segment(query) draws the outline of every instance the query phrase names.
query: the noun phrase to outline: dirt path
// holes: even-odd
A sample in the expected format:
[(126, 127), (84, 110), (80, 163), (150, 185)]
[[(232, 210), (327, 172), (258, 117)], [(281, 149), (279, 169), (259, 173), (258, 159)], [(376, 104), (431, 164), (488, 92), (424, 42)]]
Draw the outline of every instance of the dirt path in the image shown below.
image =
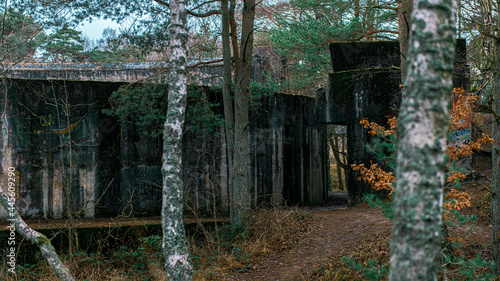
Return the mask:
[[(334, 194), (330, 201), (336, 207), (310, 208), (304, 210), (313, 216), (319, 218), (314, 222), (312, 231), (291, 249), (269, 254), (254, 264), (245, 269), (237, 269), (226, 277), (221, 277), (217, 280), (260, 280), (273, 281), (278, 280), (283, 281), (304, 280), (304, 276), (316, 270), (329, 258), (345, 249), (353, 249), (362, 242), (365, 237), (384, 231), (390, 234), (390, 223), (379, 210), (372, 209), (366, 203), (350, 208), (346, 208), (346, 193), (342, 194)], [(485, 186), (491, 185), (491, 155), (478, 153), (474, 159), (474, 181), (462, 183), (462, 188), (472, 196), (472, 206), (461, 211), (465, 214), (479, 216), (478, 221), (474, 223), (474, 227), (462, 226), (458, 223), (448, 229), (451, 238), (463, 238), (467, 241), (465, 249), (470, 248), (468, 253), (472, 255), (467, 258), (474, 258), (477, 253), (481, 253), (483, 257), (490, 257), (491, 227), (488, 213), (484, 212), (488, 207), (487, 203), (492, 201), (487, 196), (488, 192)], [(343, 205), (343, 209), (338, 208)]]
[[(267, 255), (257, 262), (247, 268), (236, 270), (227, 277), (222, 277), (217, 280), (248, 280), (283, 281), (306, 280), (305, 276), (319, 269), (322, 263), (335, 254), (345, 249), (354, 249), (363, 243), (364, 238), (384, 231), (390, 235), (390, 221), (383, 216), (381, 212), (370, 207), (366, 203), (354, 207), (340, 209), (334, 207), (303, 209), (308, 213), (317, 218), (314, 222), (313, 227), (309, 234), (301, 239), (295, 246), (290, 249)], [(490, 255), (488, 246), (491, 241), (491, 224), (477, 221), (472, 229), (468, 226), (461, 226), (457, 223), (454, 227), (449, 227), (450, 237), (462, 237), (469, 242), (470, 247), (475, 247), (474, 254), (481, 253), (483, 257)], [(474, 258), (473, 255), (467, 258)]]
[(318, 219), (309, 235), (300, 240), (298, 244), (291, 249), (281, 253), (268, 256), (262, 261), (243, 272), (237, 273), (230, 277), (226, 277), (225, 280), (300, 280), (303, 275), (314, 270), (330, 255), (356, 241), (370, 234), (390, 229), (390, 223), (380, 212), (369, 207), (365, 204), (348, 209), (326, 208), (309, 209), (305, 211), (318, 218)]

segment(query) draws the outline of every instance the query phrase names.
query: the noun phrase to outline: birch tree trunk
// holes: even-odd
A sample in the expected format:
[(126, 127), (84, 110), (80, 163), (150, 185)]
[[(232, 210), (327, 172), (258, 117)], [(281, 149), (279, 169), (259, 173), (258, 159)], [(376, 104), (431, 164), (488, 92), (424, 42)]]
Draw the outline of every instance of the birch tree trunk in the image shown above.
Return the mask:
[[(492, 255), (495, 266), (495, 273), (500, 276), (500, 125), (500, 121), (495, 118), (493, 120), (493, 136), (492, 167), (492, 216), (493, 214), (492, 223)], [(497, 117), (500, 113), (500, 17), (497, 18), (497, 36), (494, 40), (494, 56), (492, 57), (493, 63), (493, 87), (492, 91), (493, 101), (492, 108)], [(500, 12), (500, 7), (498, 7), (498, 12)]]
[(7, 211), (10, 223), (9, 227), (15, 227), (15, 230), (25, 239), (38, 246), (44, 257), (54, 270), (57, 276), (62, 280), (67, 281), (71, 281), (75, 280), (68, 268), (65, 265), (56, 252), (54, 247), (51, 245), (51, 241), (44, 235), (30, 228), (24, 221), (15, 207), (9, 205), (9, 200), (5, 193), (4, 189), (0, 185), (0, 205)]
[(412, 16), (407, 76), (398, 125), (398, 145), (396, 174), (397, 180), (396, 192), (394, 200), (394, 213), (391, 252), (390, 280), (437, 280), (438, 264), (441, 242), (442, 207), (445, 164), (445, 152), (447, 140), (448, 115), (451, 99), (453, 67), (455, 52), (455, 30), (456, 0), (414, 0)]
[(182, 139), (186, 105), (187, 89), (187, 75), (186, 71), (187, 57), (187, 49), (186, 45), (188, 37), (187, 22), (187, 14), (184, 0), (170, 0), (170, 55), (169, 75), (168, 108), (164, 128), (162, 166), (163, 183), (162, 198), (162, 221), (163, 237), (162, 246), (165, 259), (165, 266), (168, 278), (173, 281), (192, 280), (192, 267), (189, 257), (187, 240), (183, 220), (183, 183), (181, 171), (182, 157)]

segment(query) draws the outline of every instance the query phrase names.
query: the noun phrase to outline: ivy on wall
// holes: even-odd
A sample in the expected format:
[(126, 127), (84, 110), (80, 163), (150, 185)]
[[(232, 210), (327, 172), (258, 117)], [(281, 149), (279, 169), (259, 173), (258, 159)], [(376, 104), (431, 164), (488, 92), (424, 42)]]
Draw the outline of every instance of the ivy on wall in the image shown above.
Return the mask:
[[(117, 116), (122, 122), (136, 126), (143, 134), (155, 137), (162, 135), (166, 114), (168, 98), (168, 85), (160, 84), (129, 84), (113, 92), (109, 100), (112, 108), (103, 110), (104, 113), (111, 116)], [(188, 107), (186, 113), (186, 125), (191, 132), (196, 136), (206, 136), (218, 134), (218, 127), (224, 124), (223, 117), (219, 114), (215, 113), (219, 103), (212, 101), (211, 95), (215, 93), (207, 87), (202, 87), (188, 86)]]

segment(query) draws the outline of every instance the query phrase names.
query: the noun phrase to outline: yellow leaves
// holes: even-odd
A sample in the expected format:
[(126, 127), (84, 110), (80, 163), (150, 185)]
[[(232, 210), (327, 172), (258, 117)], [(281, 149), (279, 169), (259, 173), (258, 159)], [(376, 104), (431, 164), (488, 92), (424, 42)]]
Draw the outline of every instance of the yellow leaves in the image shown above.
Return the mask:
[(351, 166), (354, 171), (359, 171), (361, 175), (357, 180), (362, 180), (367, 183), (371, 185), (374, 190), (389, 190), (389, 196), (388, 194), (389, 199), (394, 191), (394, 187), (392, 185), (396, 180), (392, 172), (387, 172), (380, 168), (377, 163), (371, 163), (370, 168), (366, 168), (364, 164), (357, 165), (353, 163)]
[(469, 143), (460, 145), (458, 146), (453, 146), (453, 144), (449, 145), (448, 146), (446, 150), (447, 155), (450, 157), (450, 161), (454, 161), (460, 158), (467, 157), (473, 154), (474, 151), (477, 151), (482, 149), (482, 144), (488, 143), (492, 143), (493, 139), (487, 135), (483, 133), (481, 138), (475, 141), (470, 141)]
[[(453, 91), (453, 109), (450, 113), (450, 132), (465, 132), (470, 131), (472, 111), (474, 104), (478, 97), (473, 94), (467, 94), (462, 88), (455, 88)], [(351, 165), (352, 169), (359, 172), (358, 180), (361, 180), (371, 185), (374, 190), (388, 190), (390, 198), (394, 190), (393, 184), (396, 180), (392, 172), (387, 172), (382, 169), (375, 163), (371, 163), (368, 169), (364, 164), (358, 165)], [(483, 144), (493, 142), (492, 138), (484, 134), (481, 138), (458, 145), (454, 142), (450, 142), (446, 148), (446, 152), (452, 162), (464, 157), (472, 155), (474, 151), (480, 150)], [(450, 210), (460, 210), (470, 206), (470, 202), (471, 196), (465, 192), (454, 189), (446, 193), (444, 205), (443, 206), (445, 210), (445, 218), (452, 216)], [(390, 140), (386, 137), (396, 134), (397, 118), (395, 117), (388, 118), (387, 126), (381, 126), (374, 122), (370, 122), (366, 119), (361, 120), (360, 123), (364, 128), (369, 129), (368, 133), (372, 135), (377, 135)], [(458, 172), (452, 172), (450, 176), (447, 178), (447, 182), (462, 181), (466, 178), (465, 174)], [(450, 164), (448, 164), (446, 169), (450, 169)]]
[(445, 218), (452, 218), (455, 216), (449, 211), (453, 210), (457, 210), (458, 211), (464, 208), (472, 206), (471, 205), (471, 197), (468, 193), (461, 191), (457, 189), (453, 189), (448, 192), (447, 192), (445, 198), (444, 196), (445, 202), (443, 203), (443, 207), (445, 211)]
[(396, 116), (392, 117), (386, 116), (388, 117), (388, 121), (389, 129), (387, 129), (383, 126), (381, 126), (374, 122), (370, 122), (366, 119), (361, 119), (360, 123), (364, 128), (369, 129), (371, 129), (367, 132), (372, 135), (376, 135), (380, 134), (384, 136), (395, 135), (397, 123)]
[(450, 130), (453, 131), (461, 129), (470, 125), (473, 105), (475, 101), (480, 97), (473, 94), (474, 93), (467, 94), (463, 88), (453, 88), (453, 98), (452, 102), (453, 106), (453, 109), (450, 113)]
[(453, 172), (451, 176), (448, 177), (447, 182), (451, 182), (457, 180), (461, 181), (466, 179), (466, 175), (464, 173), (460, 172)]
[(465, 241), (460, 237), (455, 237), (457, 238), (451, 237), (448, 238), (449, 242), (454, 242), (463, 244)]

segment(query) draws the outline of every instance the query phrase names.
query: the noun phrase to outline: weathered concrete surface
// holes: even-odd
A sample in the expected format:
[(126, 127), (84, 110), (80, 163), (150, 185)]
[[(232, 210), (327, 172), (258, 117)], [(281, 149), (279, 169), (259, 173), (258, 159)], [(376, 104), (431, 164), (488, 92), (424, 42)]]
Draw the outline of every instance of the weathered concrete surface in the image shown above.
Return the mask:
[[(364, 119), (384, 125), (387, 121), (386, 116), (393, 116), (398, 113), (393, 109), (398, 107), (401, 99), (401, 85), (399, 46), (397, 41), (383, 42), (330, 43), (333, 72), (329, 78), (330, 84), (325, 94), (320, 97), (319, 104), (315, 111), (318, 121), (327, 124), (336, 124), (347, 125), (347, 138), (348, 164), (362, 164), (369, 165), (369, 160), (375, 160), (374, 156), (367, 151), (366, 144), (371, 143), (372, 136), (368, 135), (366, 130), (359, 124), (360, 120)], [(467, 92), (469, 89), (469, 69), (465, 62), (465, 55), (466, 49), (465, 40), (457, 40), (457, 50), (453, 81), (455, 87), (463, 87)], [(349, 169), (348, 180), (349, 204), (355, 204), (361, 201), (364, 194), (371, 191), (371, 187), (357, 180), (358, 174)]]
[(250, 126), (250, 141), (251, 145), (250, 154), (250, 178), (252, 179), (251, 188), (254, 192), (254, 201), (258, 204), (269, 202), (276, 204), (322, 204), (327, 198), (327, 170), (326, 137), (325, 126), (317, 122), (314, 115), (315, 101), (309, 97), (280, 94), (275, 94), (274, 96), (263, 100), (259, 109), (253, 111), (249, 119), (253, 121)]
[[(6, 63), (0, 64), (0, 70), (1, 76), (7, 78), (35, 80), (54, 80), (77, 81), (114, 82), (166, 83), (168, 74), (168, 61), (145, 61), (141, 62), (92, 63), (28, 63), (12, 64)], [(188, 83), (196, 85), (208, 85), (220, 84), (223, 72), (222, 60), (218, 58), (202, 60), (192, 60), (188, 62)], [(261, 56), (255, 55), (252, 67), (252, 80), (256, 82), (263, 82), (266, 78), (264, 75), (264, 71), (267, 61)]]
[[(1, 147), (5, 148), (1, 167), (4, 173), (9, 166), (14, 166), (19, 173), (17, 206), (23, 216), (31, 218), (61, 218), (67, 215), (69, 206), (78, 216), (88, 218), (114, 216), (119, 214), (139, 216), (160, 214), (161, 205), (161, 138), (148, 136), (141, 133), (144, 129), (128, 124), (122, 124), (117, 120), (102, 113), (102, 109), (109, 108), (108, 97), (123, 83), (99, 82), (30, 80), (24, 79), (3, 79), (2, 91), (7, 90), (7, 114)], [(251, 175), (254, 204), (269, 203), (282, 204), (286, 202), (308, 204), (317, 204), (326, 199), (326, 139), (323, 128), (314, 118), (315, 100), (308, 97), (277, 94), (272, 97), (262, 98), (251, 113), (250, 135), (251, 145)], [(184, 181), (186, 188), (185, 209), (198, 212), (207, 212), (215, 207), (226, 207), (228, 194), (224, 130), (220, 127), (220, 134), (207, 136), (187, 130), (183, 138)], [(223, 100), (220, 93), (213, 92), (209, 95), (214, 103)], [(3, 92), (0, 97), (2, 109), (5, 105)], [(215, 109), (219, 113), (224, 112), (220, 107)]]
[[(133, 82), (166, 83), (168, 72), (168, 61), (145, 61), (143, 62), (96, 63), (25, 63), (10, 65), (12, 64), (0, 64), (0, 71), (3, 77), (34, 80), (54, 80), (77, 81), (116, 82)], [(189, 63), (192, 67), (188, 68), (189, 72), (190, 81), (199, 85), (210, 85), (218, 82), (222, 74), (222, 63), (202, 64), (198, 61), (193, 61)]]

